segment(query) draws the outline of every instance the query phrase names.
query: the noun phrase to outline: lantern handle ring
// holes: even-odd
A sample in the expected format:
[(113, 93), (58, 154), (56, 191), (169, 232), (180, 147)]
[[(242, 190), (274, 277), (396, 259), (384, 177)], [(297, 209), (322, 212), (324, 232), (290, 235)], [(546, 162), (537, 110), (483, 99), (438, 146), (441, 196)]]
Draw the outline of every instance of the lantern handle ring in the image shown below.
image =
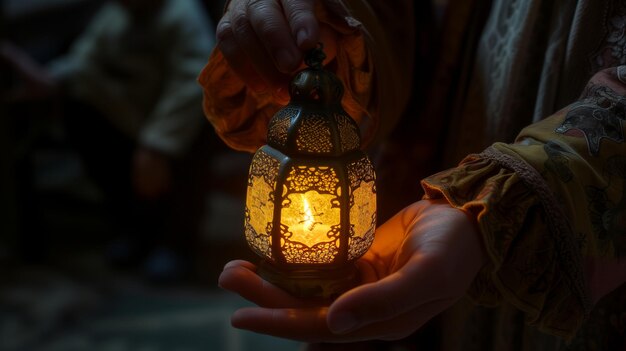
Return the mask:
[(326, 57), (326, 55), (323, 50), (324, 44), (318, 41), (317, 47), (310, 50), (305, 54), (304, 60), (306, 65), (312, 69), (321, 70), (323, 66), (323, 62)]

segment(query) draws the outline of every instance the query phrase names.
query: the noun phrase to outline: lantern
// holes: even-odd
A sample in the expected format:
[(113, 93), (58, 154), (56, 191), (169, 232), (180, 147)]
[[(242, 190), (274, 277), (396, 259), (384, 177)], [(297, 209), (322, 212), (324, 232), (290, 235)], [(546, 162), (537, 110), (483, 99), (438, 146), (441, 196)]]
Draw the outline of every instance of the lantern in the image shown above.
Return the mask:
[(273, 116), (269, 124), (267, 144), (258, 149), (253, 157), (249, 172), (245, 216), (245, 234), (248, 245), (262, 258), (258, 273), (265, 279), (297, 296), (333, 298), (357, 284), (359, 279), (354, 261), (366, 252), (373, 240), (376, 223), (376, 192), (374, 168), (366, 155), (360, 148), (360, 136), (357, 124), (342, 108), (343, 84), (334, 74), (321, 68), (325, 56), (320, 46), (306, 55), (305, 62), (308, 67), (297, 73), (290, 83), (290, 102)]

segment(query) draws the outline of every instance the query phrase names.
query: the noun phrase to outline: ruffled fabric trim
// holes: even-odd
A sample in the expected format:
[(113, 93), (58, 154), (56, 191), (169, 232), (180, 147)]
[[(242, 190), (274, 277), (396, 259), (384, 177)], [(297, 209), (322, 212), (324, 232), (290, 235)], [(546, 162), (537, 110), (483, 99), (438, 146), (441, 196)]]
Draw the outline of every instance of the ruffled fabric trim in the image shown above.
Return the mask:
[(537, 326), (540, 330), (569, 339), (574, 335), (592, 308), (585, 287), (581, 254), (577, 247), (574, 234), (561, 207), (545, 182), (535, 169), (522, 160), (503, 153), (492, 147), (481, 154), (468, 156), (459, 166), (424, 179), (422, 185), (425, 191), (425, 198), (446, 198), (449, 203), (476, 216), (490, 261), (477, 276), (469, 292), (470, 296), (478, 303), (493, 307), (504, 300), (525, 312), (528, 324)]

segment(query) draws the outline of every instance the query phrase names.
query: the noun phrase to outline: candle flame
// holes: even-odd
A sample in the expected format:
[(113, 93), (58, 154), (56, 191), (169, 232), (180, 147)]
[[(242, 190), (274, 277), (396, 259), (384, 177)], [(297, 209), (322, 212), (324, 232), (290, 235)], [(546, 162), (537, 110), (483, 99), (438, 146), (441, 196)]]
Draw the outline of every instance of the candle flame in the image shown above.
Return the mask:
[(314, 217), (309, 203), (307, 198), (305, 197), (303, 200), (303, 205), (304, 213), (303, 211), (304, 218), (301, 222), (309, 231), (313, 231), (316, 223), (314, 220)]
[(310, 205), (307, 197), (303, 197), (303, 208), (304, 212), (299, 213), (303, 216), (303, 219), (298, 222), (299, 224), (303, 224), (303, 227), (307, 230), (311, 232), (315, 230), (316, 225), (323, 224), (320, 220), (316, 221), (316, 216), (320, 216), (325, 214), (317, 211), (314, 206)]
[[(285, 237), (289, 242), (301, 244), (309, 248), (313, 248), (319, 245), (320, 251), (322, 246), (332, 245), (334, 247), (338, 247), (338, 243), (335, 236), (329, 236), (333, 228), (338, 226), (340, 217), (339, 208), (331, 207), (335, 194), (320, 194), (316, 191), (312, 190), (303, 194), (299, 193), (291, 194), (289, 206), (282, 207), (282, 211), (284, 224), (288, 229), (289, 235)], [(314, 257), (301, 257), (297, 259), (312, 263), (322, 263), (322, 257), (317, 255)], [(292, 255), (290, 259), (296, 260), (295, 257), (303, 254), (295, 248), (287, 255)]]

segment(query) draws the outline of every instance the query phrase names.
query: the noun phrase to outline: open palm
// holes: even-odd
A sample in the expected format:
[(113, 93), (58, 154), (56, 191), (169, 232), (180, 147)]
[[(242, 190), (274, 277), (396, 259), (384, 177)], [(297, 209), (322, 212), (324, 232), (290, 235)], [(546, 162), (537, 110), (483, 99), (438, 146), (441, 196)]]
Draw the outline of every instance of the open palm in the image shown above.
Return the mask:
[(280, 337), (311, 342), (348, 342), (377, 339), (382, 340), (393, 340), (403, 338), (416, 330), (430, 319), (447, 308), (464, 295), (486, 258), (475, 222), (465, 212), (451, 207), (443, 200), (422, 200), (407, 207), (377, 229), (376, 236), (371, 248), (357, 263), (363, 283), (339, 297), (329, 305), (315, 301), (297, 298), (260, 278), (256, 273), (256, 265), (240, 260), (227, 263), (219, 279), (220, 287), (234, 292), (255, 303), (259, 307), (242, 308), (234, 313), (231, 324), (235, 327)]

